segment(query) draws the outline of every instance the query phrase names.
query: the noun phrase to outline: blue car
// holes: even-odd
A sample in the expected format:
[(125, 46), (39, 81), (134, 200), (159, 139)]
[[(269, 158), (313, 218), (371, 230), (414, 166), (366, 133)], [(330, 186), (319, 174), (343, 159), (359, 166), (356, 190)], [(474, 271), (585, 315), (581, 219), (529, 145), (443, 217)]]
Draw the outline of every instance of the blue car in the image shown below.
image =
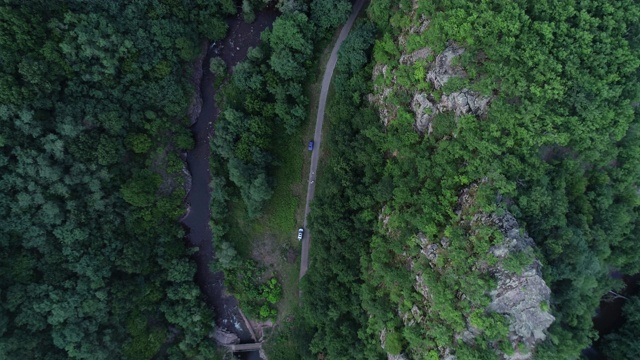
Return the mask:
[(310, 141), (308, 146), (308, 150), (311, 151), (313, 150), (314, 142), (315, 141)]

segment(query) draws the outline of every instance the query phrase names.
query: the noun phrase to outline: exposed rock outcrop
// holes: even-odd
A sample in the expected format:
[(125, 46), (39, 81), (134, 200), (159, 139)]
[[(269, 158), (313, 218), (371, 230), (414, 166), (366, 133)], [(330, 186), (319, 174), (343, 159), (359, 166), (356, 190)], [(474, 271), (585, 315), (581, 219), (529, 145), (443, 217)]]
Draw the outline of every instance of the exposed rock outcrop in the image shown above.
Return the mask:
[(408, 360), (406, 356), (404, 354), (394, 355), (388, 353), (387, 355), (387, 359), (390, 360)]
[(443, 95), (437, 108), (439, 112), (448, 111), (454, 111), (456, 116), (471, 114), (478, 116), (486, 115), (487, 108), (490, 101), (489, 97), (482, 96), (476, 92), (466, 89), (460, 90), (462, 91), (452, 93), (448, 95)]
[[(491, 99), (490, 97), (483, 96), (474, 91), (464, 88), (465, 89), (448, 94), (441, 95), (440, 99), (429, 100), (428, 94), (422, 93), (416, 93), (413, 98), (411, 105), (416, 117), (416, 127), (418, 131), (423, 132), (432, 133), (433, 125), (432, 121), (436, 115), (443, 112), (450, 111), (455, 114), (456, 119), (461, 116), (471, 114), (479, 117), (485, 115)], [(461, 66), (453, 65), (454, 58), (464, 53), (465, 49), (452, 44), (437, 56), (426, 76), (425, 80), (431, 83), (435, 89), (440, 89), (453, 77), (462, 77), (467, 76)]]
[(537, 261), (521, 274), (516, 274), (500, 269), (496, 272), (498, 283), (497, 289), (491, 293), (493, 300), (488, 310), (507, 315), (510, 319), (510, 339), (519, 343), (525, 343), (532, 345), (547, 338), (544, 332), (552, 323), (555, 319), (552, 315), (542, 309), (541, 304), (547, 304), (549, 300), (550, 290), (540, 275)]
[(466, 89), (447, 95), (442, 95), (440, 101), (437, 103), (432, 102), (425, 93), (416, 93), (412, 99), (411, 106), (416, 118), (416, 127), (418, 131), (431, 134), (433, 130), (433, 120), (437, 114), (448, 111), (452, 111), (455, 115), (457, 120), (460, 116), (472, 114), (479, 117), (485, 115), (490, 101), (489, 97), (482, 96), (476, 92)]
[(436, 56), (435, 60), (432, 67), (426, 75), (426, 80), (432, 83), (435, 89), (440, 89), (453, 77), (461, 77), (466, 76), (466, 74), (460, 65), (453, 65), (454, 58), (464, 53), (465, 49), (452, 43), (440, 54)]
[[(545, 339), (545, 331), (555, 320), (548, 310), (548, 304), (550, 296), (550, 290), (541, 277), (541, 264), (533, 258), (534, 240), (520, 228), (514, 216), (508, 212), (488, 214), (474, 210), (473, 206), (478, 185), (473, 184), (461, 192), (456, 211), (464, 225), (473, 234), (473, 229), (481, 225), (496, 227), (503, 236), (503, 240), (488, 249), (497, 259), (495, 265), (478, 264), (474, 270), (491, 274), (497, 281), (497, 287), (488, 293), (492, 300), (489, 306), (484, 310), (488, 313), (500, 313), (509, 319), (509, 332), (508, 337), (514, 350), (513, 354), (509, 355), (497, 351), (502, 360), (528, 360), (532, 359), (534, 346)], [(423, 319), (423, 311), (429, 308), (428, 303), (433, 301), (433, 295), (426, 284), (422, 273), (416, 273), (414, 287), (424, 298), (424, 306), (415, 306), (408, 312), (398, 312), (404, 324), (409, 326)], [(449, 247), (450, 241), (446, 236), (437, 241), (430, 240), (423, 233), (417, 233), (416, 240), (420, 248), (420, 257), (426, 258), (434, 271), (440, 271), (437, 262), (441, 252)], [(472, 345), (482, 332), (473, 326), (469, 318), (465, 318), (467, 330), (454, 335), (456, 339)], [(524, 264), (522, 271), (508, 270), (505, 261), (510, 257), (518, 254), (526, 254), (530, 261)], [(455, 360), (455, 354), (451, 348), (440, 349), (441, 358)], [(460, 289), (459, 297), (465, 298), (464, 289)], [(410, 263), (412, 270), (417, 259), (412, 259)], [(523, 345), (525, 351), (520, 351)]]
[[(398, 44), (403, 47), (406, 47), (408, 38), (410, 34), (420, 34), (424, 32), (429, 27), (430, 21), (426, 16), (422, 15), (419, 21), (408, 29), (408, 32), (402, 33), (398, 38)], [(418, 8), (414, 2), (414, 9)]]
[[(387, 329), (385, 328), (381, 330), (380, 336), (380, 340), (382, 348), (385, 349), (386, 340), (387, 334)], [(390, 360), (408, 360), (406, 356), (402, 354), (397, 355), (393, 355), (389, 353), (387, 353), (387, 359)]]
[(400, 58), (399, 60), (400, 64), (407, 65), (412, 65), (418, 61), (419, 60), (427, 59), (429, 56), (433, 54), (433, 51), (429, 48), (424, 48), (417, 50), (410, 54), (403, 54)]
[[(387, 101), (393, 90), (389, 87), (374, 85), (375, 90), (373, 94), (368, 94), (368, 100), (369, 102), (377, 105), (380, 116), (385, 126), (387, 126), (390, 120), (396, 117), (398, 106), (391, 104)], [(375, 80), (377, 77), (381, 76), (386, 79), (388, 76), (392, 76), (392, 83), (395, 83), (395, 74), (390, 74), (388, 70), (390, 68), (386, 65), (376, 65), (373, 70), (372, 78)]]
[(187, 194), (190, 192), (192, 185), (192, 178), (191, 174), (188, 169), (186, 162), (185, 162), (182, 167), (182, 171), (184, 178), (184, 186), (185, 194)]
[(264, 360), (268, 360), (268, 357), (265, 351), (261, 348), (259, 351), (259, 355), (260, 359)]
[[(527, 349), (531, 349), (539, 342), (545, 339), (545, 332), (555, 319), (548, 311), (548, 304), (551, 292), (541, 276), (541, 265), (539, 261), (533, 258), (533, 248), (535, 244), (532, 238), (520, 228), (518, 223), (513, 215), (506, 210), (503, 215), (478, 213), (471, 218), (468, 225), (481, 224), (497, 226), (504, 237), (502, 242), (489, 248), (491, 252), (498, 260), (497, 265), (487, 268), (498, 281), (497, 287), (490, 293), (492, 301), (486, 310), (506, 315), (509, 319), (509, 337), (515, 350), (519, 344), (525, 345)], [(509, 256), (514, 256), (520, 253), (529, 254), (532, 260), (524, 266), (521, 272), (516, 272), (506, 269), (503, 261)], [(477, 185), (472, 185), (460, 194), (457, 214), (461, 215), (465, 210), (470, 208), (474, 199), (473, 193), (477, 190)], [(513, 355), (501, 354), (502, 359), (509, 360), (522, 360), (531, 359), (533, 355), (530, 350), (523, 354), (516, 349)]]
[[(397, 116), (399, 106), (388, 101), (395, 90), (405, 94), (412, 93), (411, 108), (415, 115), (415, 126), (417, 131), (429, 134), (433, 133), (433, 120), (439, 113), (448, 112), (453, 112), (457, 121), (459, 117), (466, 115), (484, 116), (490, 103), (491, 98), (466, 88), (452, 93), (439, 95), (440, 98), (434, 98), (432, 94), (411, 89), (405, 89), (397, 84), (396, 70), (387, 65), (378, 65), (374, 67), (372, 76), (375, 81), (378, 77), (384, 78), (374, 86), (374, 93), (369, 95), (368, 99), (372, 103), (376, 104), (381, 118), (385, 126)], [(454, 59), (464, 53), (465, 49), (458, 46), (454, 43), (450, 43), (444, 51), (436, 56), (434, 61), (426, 65), (427, 72), (424, 81), (432, 84), (434, 89), (439, 90), (453, 77), (467, 77), (461, 66), (454, 64)], [(433, 55), (433, 51), (429, 48), (421, 48), (409, 54), (403, 53), (399, 60), (400, 64), (407, 66), (414, 65), (417, 61), (426, 59)], [(400, 37), (399, 44), (404, 47)]]
[(413, 98), (411, 105), (413, 112), (414, 110), (416, 121), (416, 126), (418, 131), (423, 132), (427, 131), (429, 134), (433, 131), (432, 126), (432, 121), (435, 116), (438, 112), (436, 107), (428, 98), (426, 94), (422, 93), (416, 93)]
[[(499, 350), (504, 344), (493, 344), (502, 360), (531, 360), (535, 344), (545, 339), (545, 332), (555, 319), (548, 311), (550, 291), (541, 276), (541, 264), (533, 257), (535, 243), (519, 226), (515, 218), (509, 212), (485, 213), (473, 208), (478, 185), (471, 185), (459, 195), (457, 211), (463, 230), (470, 236), (482, 226), (500, 230), (502, 237), (489, 245), (484, 243), (495, 259), (483, 250), (483, 260), (471, 265), (471, 271), (481, 273), (483, 278), (493, 277), (497, 281), (496, 289), (469, 290), (466, 296), (464, 286), (457, 287), (449, 294), (472, 310), (462, 315), (466, 324), (456, 328), (458, 333), (452, 334), (457, 341), (473, 345), (482, 333), (488, 329), (487, 325), (474, 320), (477, 327), (473, 327), (471, 314), (501, 314), (509, 320), (509, 336), (514, 354), (508, 355)], [(388, 126), (404, 110), (411, 110), (415, 116), (415, 129), (423, 134), (450, 132), (454, 138), (457, 132), (450, 122), (454, 119), (457, 126), (459, 118), (470, 115), (480, 119), (486, 117), (492, 98), (477, 92), (472, 82), (465, 86), (458, 80), (467, 78), (467, 73), (458, 61), (465, 52), (464, 48), (450, 41), (441, 53), (434, 53), (433, 48), (426, 47), (416, 50), (415, 35), (428, 30), (429, 20), (423, 17), (416, 21), (418, 16), (413, 13), (414, 24), (397, 37), (395, 44), (401, 53), (397, 63), (379, 64), (373, 68), (374, 92), (369, 97), (369, 101), (376, 105), (384, 125)], [(430, 291), (429, 286), (441, 274), (455, 278), (456, 274), (451, 274), (450, 260), (447, 249), (451, 242), (447, 237), (428, 238), (419, 232), (416, 239), (420, 251), (403, 251), (407, 268), (415, 279), (413, 287), (422, 297), (406, 297), (396, 311), (405, 326), (420, 324), (432, 318), (441, 292), (435, 284)], [(452, 348), (438, 347), (439, 359), (456, 360), (454, 344)], [(473, 302), (483, 290), (491, 299), (490, 304)], [(383, 209), (380, 218), (384, 229), (394, 214), (386, 214)], [(512, 260), (523, 258), (522, 268), (516, 271)], [(385, 348), (386, 328), (380, 335), (381, 346)], [(388, 359), (405, 359), (404, 355), (388, 355)], [(389, 156), (397, 156), (398, 152), (389, 151)], [(448, 138), (446, 133), (437, 139)], [(387, 229), (390, 236), (394, 235)]]
[(238, 336), (232, 333), (226, 331), (220, 328), (217, 328), (213, 335), (213, 339), (218, 343), (222, 345), (227, 345), (236, 344), (240, 342), (240, 340)]
[(201, 43), (201, 48), (200, 55), (194, 61), (193, 65), (192, 80), (192, 84), (194, 88), (194, 94), (191, 103), (189, 107), (188, 114), (191, 125), (195, 124), (201, 112), (203, 103), (200, 86), (203, 73), (203, 64), (207, 53), (208, 47), (206, 42)]
[[(556, 319), (542, 307), (548, 304), (551, 292), (541, 276), (541, 265), (539, 261), (535, 260), (518, 273), (506, 270), (500, 262), (494, 273), (498, 281), (497, 289), (491, 293), (493, 301), (489, 306), (489, 310), (506, 315), (510, 318), (510, 339), (531, 346), (547, 337), (544, 332)], [(492, 213), (491, 221), (499, 227), (504, 237), (504, 241), (500, 244), (491, 248), (491, 252), (499, 259), (504, 259), (507, 255), (522, 252), (530, 252), (535, 245), (533, 239), (520, 229), (516, 219), (507, 211), (502, 217)]]

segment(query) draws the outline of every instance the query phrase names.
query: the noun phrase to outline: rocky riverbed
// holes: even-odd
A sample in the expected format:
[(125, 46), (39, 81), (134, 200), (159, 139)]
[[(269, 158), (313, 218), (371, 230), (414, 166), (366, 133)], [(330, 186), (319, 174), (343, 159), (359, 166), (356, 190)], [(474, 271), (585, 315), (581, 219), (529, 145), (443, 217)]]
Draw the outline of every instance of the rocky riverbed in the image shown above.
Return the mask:
[(199, 248), (193, 257), (197, 265), (197, 272), (195, 280), (205, 295), (206, 302), (216, 313), (216, 326), (238, 336), (241, 342), (254, 342), (239, 312), (237, 300), (224, 292), (224, 276), (222, 272), (212, 272), (208, 266), (214, 259), (214, 246), (209, 222), (211, 215), (209, 206), (212, 190), (209, 186), (211, 181), (210, 164), (210, 142), (219, 110), (215, 104), (214, 76), (209, 70), (209, 60), (215, 55), (223, 59), (230, 70), (245, 57), (249, 48), (258, 45), (261, 32), (272, 24), (278, 14), (273, 10), (266, 10), (259, 14), (254, 22), (250, 24), (245, 23), (240, 15), (228, 20), (229, 28), (228, 36), (221, 42), (203, 45), (202, 55), (194, 63), (193, 81), (197, 92), (188, 112), (192, 122), (191, 129), (195, 139), (195, 147), (186, 154), (186, 173), (187, 195), (185, 199), (187, 210), (181, 221), (188, 231), (187, 240), (189, 246)]

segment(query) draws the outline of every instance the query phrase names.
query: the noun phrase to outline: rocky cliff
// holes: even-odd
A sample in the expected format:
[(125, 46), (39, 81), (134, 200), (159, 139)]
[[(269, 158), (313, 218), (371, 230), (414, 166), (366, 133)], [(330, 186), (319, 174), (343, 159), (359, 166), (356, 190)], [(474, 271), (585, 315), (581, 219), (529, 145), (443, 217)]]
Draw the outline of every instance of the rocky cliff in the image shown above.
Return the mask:
[[(478, 188), (487, 185), (483, 182), (468, 186), (460, 192), (450, 227), (462, 232), (453, 242), (439, 229), (439, 235), (433, 239), (419, 231), (415, 237), (418, 248), (418, 255), (409, 248), (405, 250), (403, 261), (415, 280), (412, 288), (422, 297), (419, 301), (403, 293), (396, 313), (405, 328), (420, 328), (427, 333), (426, 339), (435, 339), (440, 336), (440, 343), (461, 344), (474, 348), (487, 346), (488, 340), (490, 350), (504, 360), (524, 360), (533, 358), (536, 344), (545, 339), (547, 330), (554, 320), (549, 310), (550, 290), (541, 276), (541, 264), (535, 257), (535, 243), (520, 226), (512, 214), (503, 209), (492, 212), (484, 212), (475, 205)], [(414, 25), (408, 27), (390, 43), (383, 46), (389, 58), (373, 67), (374, 92), (367, 98), (377, 108), (384, 127), (390, 127), (398, 119), (402, 118), (405, 125), (412, 117), (414, 130), (424, 137), (436, 136), (437, 141), (456, 138), (459, 121), (462, 117), (483, 121), (487, 115), (494, 96), (475, 84), (463, 67), (466, 48), (452, 41), (432, 47), (420, 46), (423, 34), (429, 31), (430, 20), (418, 16), (414, 5), (412, 15)], [(459, 349), (451, 345), (441, 345), (423, 345), (431, 350), (420, 352), (413, 343), (405, 354), (389, 355), (388, 359), (436, 358), (454, 360)], [(389, 223), (394, 214), (384, 208), (380, 220), (386, 236), (393, 238)], [(469, 268), (453, 268), (454, 257), (462, 253), (468, 257)], [(390, 333), (398, 330), (384, 327), (380, 333), (380, 345), (387, 351), (387, 340)], [(456, 287), (445, 295), (441, 289), (433, 289), (446, 278)], [(438, 336), (428, 334), (437, 331), (429, 322), (445, 321)], [(474, 276), (469, 282), (449, 280), (461, 276)], [(433, 314), (450, 310), (448, 317)], [(491, 241), (482, 231), (492, 232)], [(464, 250), (466, 241), (470, 250)], [(449, 306), (441, 302), (456, 303)], [(393, 157), (399, 152), (391, 151)], [(458, 247), (454, 252), (450, 247)]]
[[(470, 230), (465, 237), (470, 240), (481, 226), (495, 228), (502, 236), (501, 240), (488, 249), (488, 257), (496, 260), (491, 263), (479, 259), (473, 267), (476, 272), (487, 274), (495, 280), (495, 288), (486, 289), (486, 294), (491, 300), (488, 306), (465, 313), (463, 317), (466, 326), (466, 330), (453, 334), (456, 340), (474, 347), (476, 338), (483, 332), (475, 325), (477, 321), (472, 318), (474, 313), (482, 313), (481, 317), (489, 318), (496, 313), (507, 318), (509, 347), (501, 346), (496, 343), (491, 345), (502, 360), (532, 360), (536, 344), (547, 338), (545, 332), (555, 319), (549, 312), (550, 290), (541, 276), (541, 264), (535, 257), (535, 243), (519, 225), (516, 219), (507, 211), (488, 213), (475, 211), (473, 204), (478, 185), (473, 184), (461, 192), (456, 212), (459, 217), (461, 226)], [(438, 273), (447, 272), (447, 261), (439, 261), (439, 257), (444, 256), (452, 242), (445, 236), (434, 242), (421, 233), (416, 236), (420, 251), (418, 256), (408, 258), (409, 267), (415, 274), (414, 290), (424, 298), (423, 304), (414, 304), (410, 311), (397, 311), (405, 326), (421, 326), (431, 308), (432, 303), (439, 300), (426, 283), (424, 272), (416, 269), (414, 265), (426, 259), (434, 272)], [(440, 347), (438, 355), (441, 359), (453, 360), (457, 359), (454, 348)], [(385, 348), (388, 331), (384, 328), (380, 335), (381, 346)], [(389, 354), (389, 359), (412, 359), (409, 354), (393, 355)], [(466, 290), (462, 288), (457, 291), (457, 298), (467, 298)]]
[[(553, 322), (555, 318), (549, 312), (549, 301), (551, 292), (541, 275), (541, 265), (534, 255), (535, 244), (533, 240), (519, 225), (516, 219), (507, 211), (501, 211), (502, 215), (495, 212), (490, 214), (480, 212), (475, 214), (467, 224), (472, 227), (477, 224), (487, 225), (497, 227), (503, 236), (502, 242), (490, 248), (491, 254), (498, 260), (496, 264), (482, 270), (490, 272), (497, 279), (497, 287), (490, 292), (492, 301), (485, 311), (502, 314), (509, 319), (509, 339), (516, 350), (513, 354), (500, 353), (501, 358), (507, 360), (523, 360), (532, 358), (535, 344), (546, 338), (545, 331)], [(463, 209), (472, 207), (473, 198), (472, 194), (478, 185), (472, 185), (460, 194), (458, 216), (463, 215)], [(507, 261), (511, 257), (519, 257), (516, 269), (512, 268)]]
[[(380, 117), (386, 126), (397, 116), (398, 106), (395, 101), (390, 101), (394, 95), (403, 94), (411, 97), (411, 108), (414, 113), (416, 130), (422, 133), (432, 134), (433, 130), (433, 122), (437, 115), (442, 113), (451, 112), (455, 115), (456, 122), (459, 117), (466, 115), (473, 115), (481, 118), (486, 115), (491, 98), (465, 87), (447, 92), (443, 87), (453, 78), (465, 79), (466, 74), (462, 67), (454, 64), (454, 60), (466, 51), (461, 47), (451, 42), (446, 48), (431, 61), (427, 60), (433, 57), (433, 51), (429, 48), (424, 48), (408, 53), (402, 53), (399, 60), (399, 68), (393, 68), (387, 65), (377, 65), (373, 71), (373, 80), (377, 83), (374, 87), (374, 93), (369, 96), (369, 101), (375, 104), (379, 110)], [(417, 87), (403, 85), (404, 81), (398, 79), (398, 70), (402, 67), (412, 66), (416, 74), (426, 74), (418, 79), (423, 86)], [(377, 79), (382, 76), (382, 80)], [(431, 89), (427, 91), (421, 89)]]

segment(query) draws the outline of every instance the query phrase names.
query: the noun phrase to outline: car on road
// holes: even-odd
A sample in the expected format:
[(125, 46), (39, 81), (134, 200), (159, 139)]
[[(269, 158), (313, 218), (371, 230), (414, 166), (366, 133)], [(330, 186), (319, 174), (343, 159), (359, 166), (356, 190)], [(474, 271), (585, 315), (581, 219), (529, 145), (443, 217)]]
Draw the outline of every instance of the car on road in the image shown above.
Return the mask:
[(314, 145), (314, 141), (310, 141), (308, 146), (308, 150), (311, 151), (313, 150)]
[(300, 241), (302, 240), (304, 234), (304, 230), (303, 228), (299, 228), (298, 231), (297, 239)]

